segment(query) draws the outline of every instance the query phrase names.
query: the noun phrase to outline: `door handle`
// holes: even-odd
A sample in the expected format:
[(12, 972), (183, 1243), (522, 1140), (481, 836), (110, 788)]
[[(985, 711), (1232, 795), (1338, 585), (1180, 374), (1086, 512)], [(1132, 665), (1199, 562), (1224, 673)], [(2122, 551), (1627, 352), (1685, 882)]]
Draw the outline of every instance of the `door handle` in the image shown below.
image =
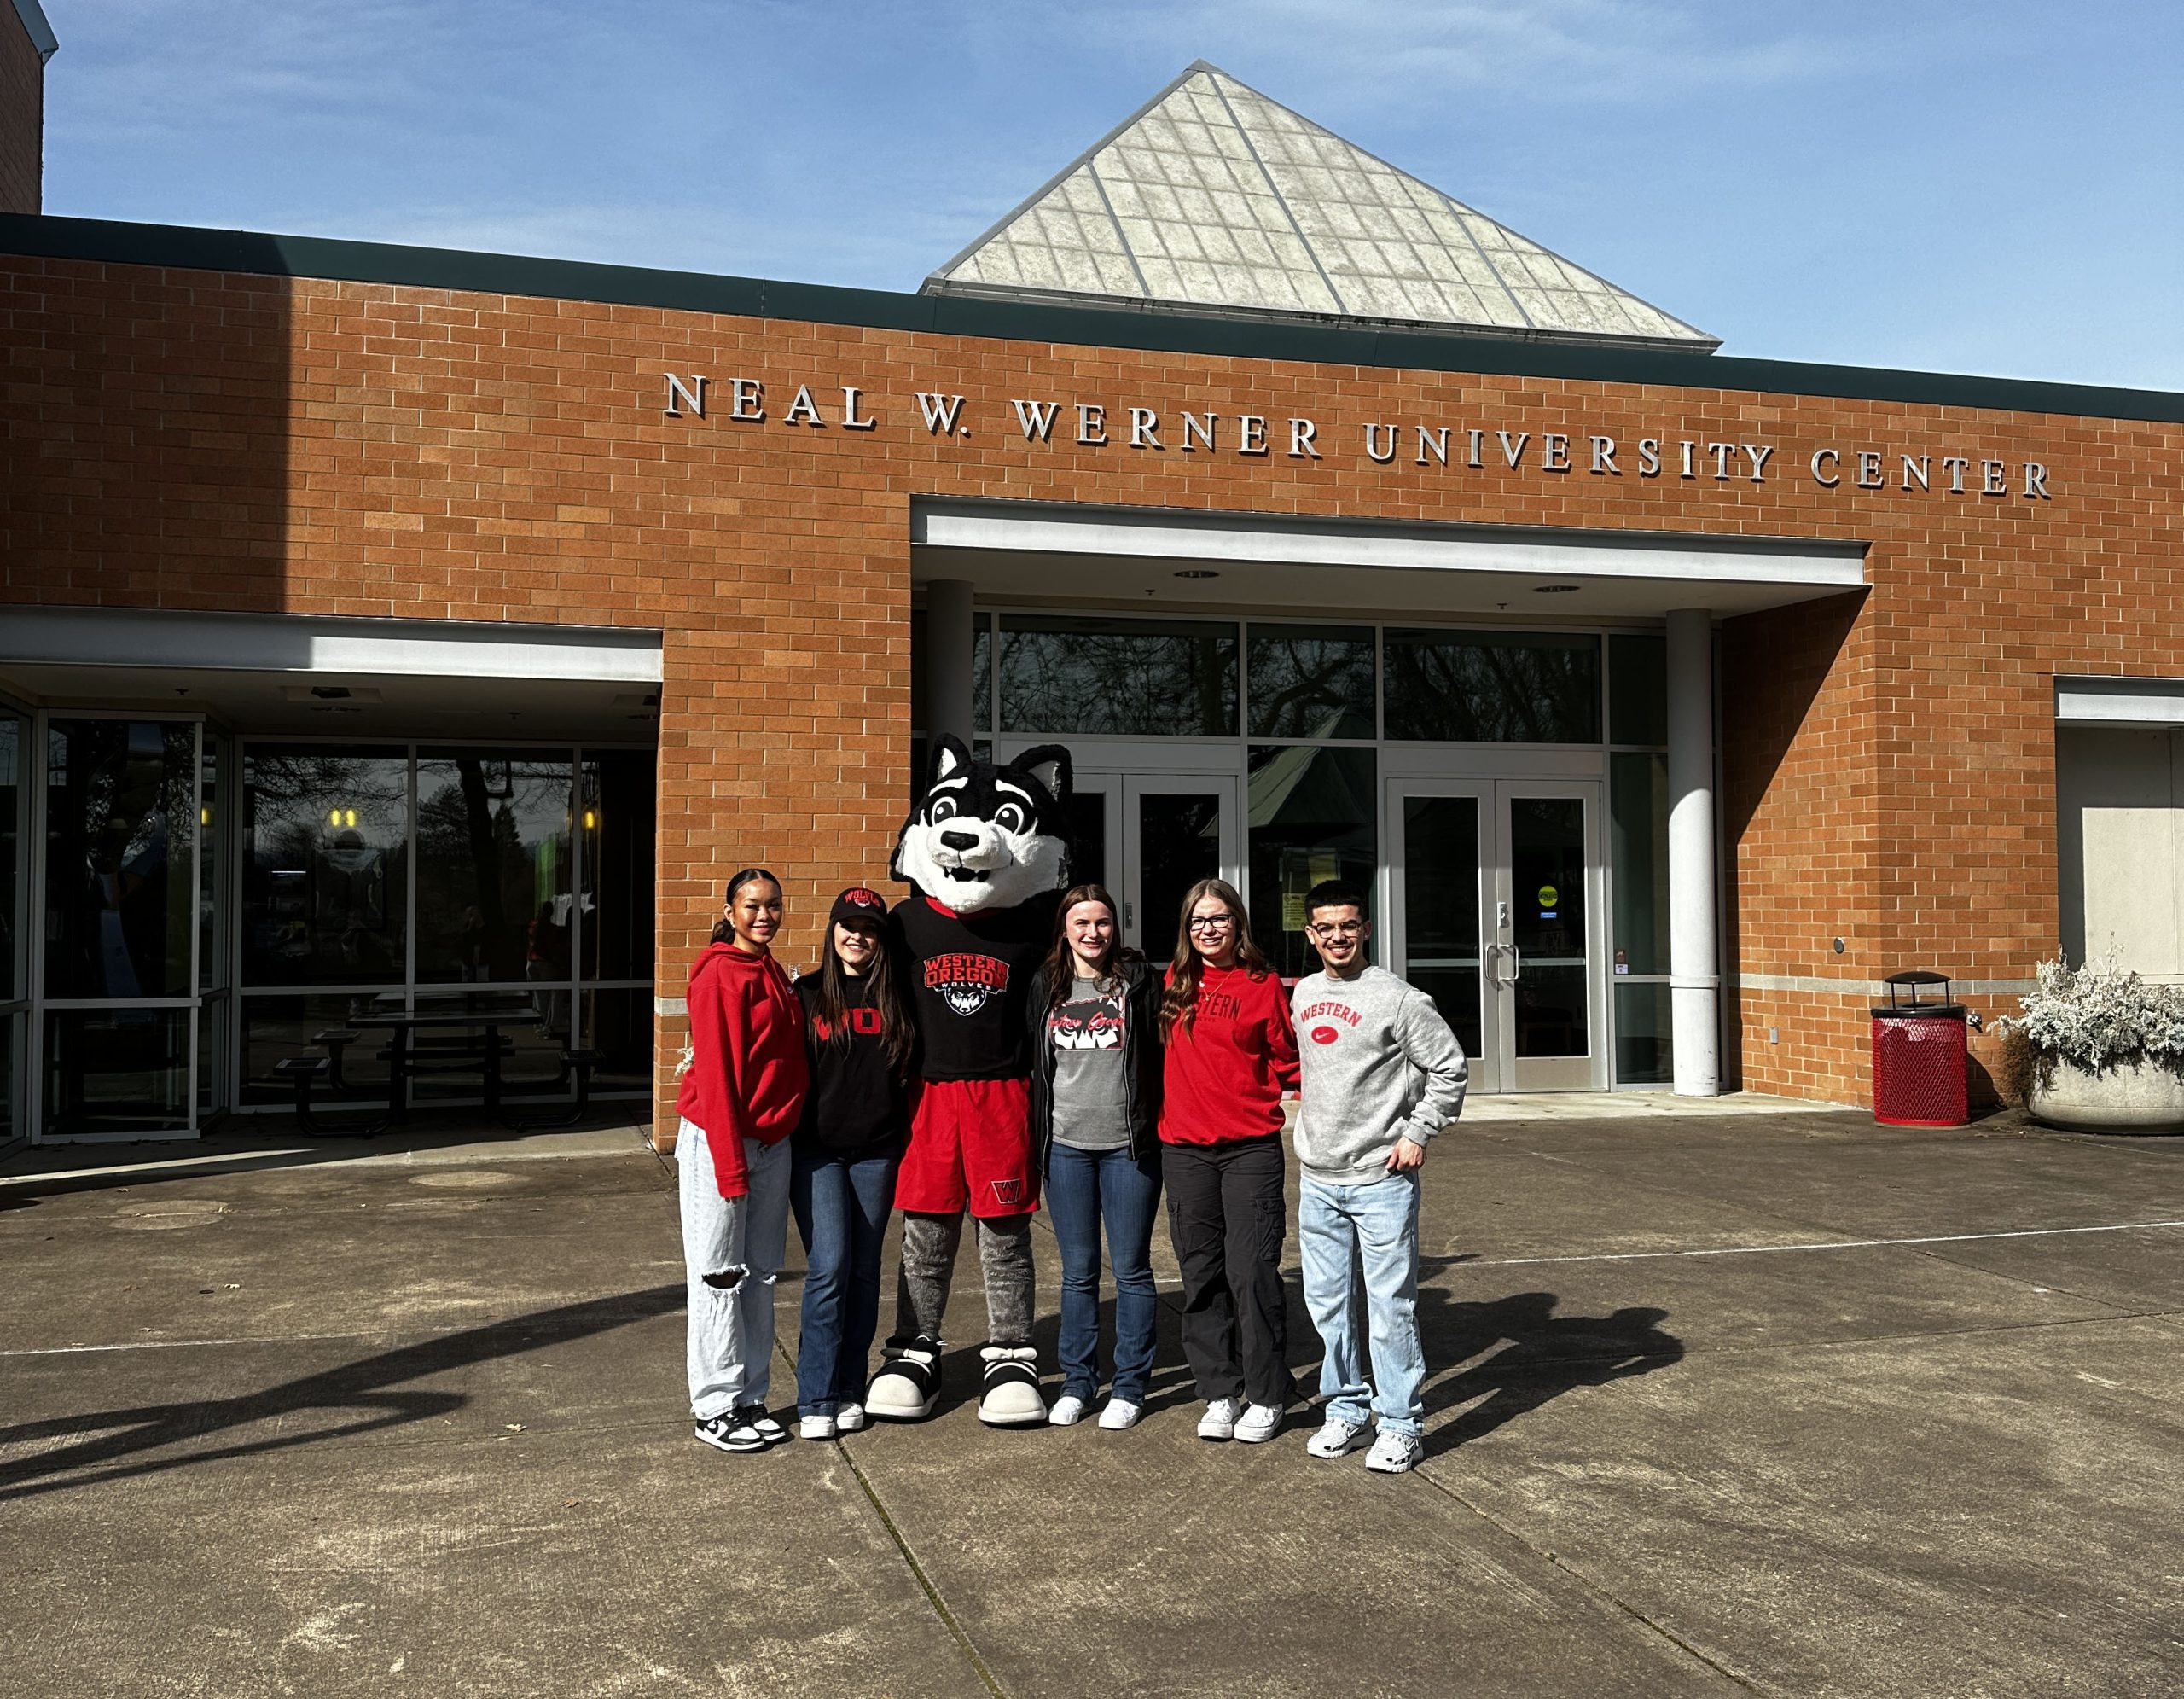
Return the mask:
[(1513, 965), (1514, 970), (1505, 976), (1496, 975), (1496, 985), (1513, 987), (1521, 978), (1521, 955), (1519, 948), (1513, 944), (1495, 946), (1497, 951), (1503, 953)]

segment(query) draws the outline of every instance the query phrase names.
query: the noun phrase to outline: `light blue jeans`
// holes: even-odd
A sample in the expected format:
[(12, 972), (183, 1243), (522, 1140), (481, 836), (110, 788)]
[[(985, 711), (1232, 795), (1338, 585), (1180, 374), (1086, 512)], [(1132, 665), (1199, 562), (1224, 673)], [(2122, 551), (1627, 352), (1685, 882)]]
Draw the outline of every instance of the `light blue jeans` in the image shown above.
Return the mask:
[[(1328, 1184), (1305, 1175), (1300, 1177), (1299, 1231), (1304, 1297), (1325, 1350), (1320, 1382), (1327, 1414), (1363, 1426), (1374, 1416), (1382, 1430), (1414, 1436), (1420, 1434), (1425, 1366), (1415, 1315), (1418, 1267), (1419, 1181), (1412, 1171), (1358, 1184)], [(1353, 1281), (1353, 1251), (1362, 1266), (1364, 1290), (1362, 1306)], [(1367, 1347), (1368, 1335), (1372, 1374), (1368, 1375)]]
[(743, 1146), (749, 1188), (746, 1196), (729, 1201), (719, 1195), (711, 1151), (704, 1132), (685, 1118), (681, 1123), (676, 1152), (688, 1289), (687, 1370), (693, 1415), (700, 1422), (767, 1400), (775, 1338), (774, 1306), (776, 1278), (785, 1254), (792, 1170), (791, 1143), (786, 1138), (770, 1145), (746, 1138)]

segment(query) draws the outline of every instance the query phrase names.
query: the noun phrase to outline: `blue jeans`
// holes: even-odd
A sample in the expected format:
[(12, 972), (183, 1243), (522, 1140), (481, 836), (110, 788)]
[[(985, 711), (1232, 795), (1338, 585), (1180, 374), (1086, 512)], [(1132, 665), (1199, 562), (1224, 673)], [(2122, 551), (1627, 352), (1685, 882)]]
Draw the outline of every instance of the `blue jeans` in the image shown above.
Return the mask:
[(807, 1267), (800, 1312), (796, 1391), (800, 1414), (833, 1416), (843, 1402), (862, 1402), (865, 1395), (869, 1355), (878, 1319), (882, 1244), (892, 1209), (902, 1147), (899, 1140), (878, 1154), (854, 1160), (796, 1148), (789, 1187), (790, 1202), (806, 1250)]
[[(1367, 1184), (1327, 1184), (1304, 1174), (1300, 1179), (1299, 1231), (1304, 1296), (1325, 1349), (1320, 1383), (1327, 1414), (1364, 1426), (1369, 1410), (1382, 1430), (1415, 1436), (1420, 1434), (1425, 1364), (1415, 1317), (1418, 1266), (1419, 1184), (1414, 1172), (1393, 1172)], [(1353, 1250), (1362, 1266), (1366, 1329), (1361, 1331), (1358, 1296), (1352, 1281)], [(1368, 1376), (1365, 1334), (1369, 1334), (1372, 1376)]]
[(1103, 1221), (1117, 1294), (1112, 1396), (1136, 1403), (1144, 1402), (1155, 1350), (1157, 1298), (1149, 1246), (1161, 1188), (1156, 1156), (1135, 1161), (1125, 1149), (1088, 1152), (1056, 1142), (1051, 1146), (1043, 1194), (1062, 1261), (1059, 1353), (1064, 1376), (1063, 1393), (1089, 1400), (1097, 1394), (1101, 1228)]

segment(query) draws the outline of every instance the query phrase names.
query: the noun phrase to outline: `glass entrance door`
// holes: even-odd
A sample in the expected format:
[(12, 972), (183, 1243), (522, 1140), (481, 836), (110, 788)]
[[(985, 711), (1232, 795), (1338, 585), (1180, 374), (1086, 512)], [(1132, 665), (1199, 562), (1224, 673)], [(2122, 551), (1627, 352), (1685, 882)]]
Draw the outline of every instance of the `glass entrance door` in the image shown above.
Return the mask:
[(1596, 782), (1432, 781), (1402, 779), (1388, 785), (1393, 968), (1433, 997), (1472, 1060), (1474, 1085), (1487, 1091), (1600, 1088), (1606, 1085), (1604, 992), (1600, 971), (1599, 787)]
[(1241, 876), (1240, 783), (1234, 776), (1165, 775), (1120, 778), (1122, 833), (1122, 886), (1114, 893), (1124, 906), (1124, 943), (1143, 951), (1156, 964), (1170, 960), (1176, 946), (1182, 899), (1191, 886), (1200, 879), (1218, 876), (1239, 882)]
[(203, 934), (200, 864), (203, 726), (196, 721), (55, 716), (45, 720), (41, 851), (45, 924), (37, 965), (40, 1049), (38, 1133), (40, 1138), (185, 1137), (195, 1132), (199, 952)]

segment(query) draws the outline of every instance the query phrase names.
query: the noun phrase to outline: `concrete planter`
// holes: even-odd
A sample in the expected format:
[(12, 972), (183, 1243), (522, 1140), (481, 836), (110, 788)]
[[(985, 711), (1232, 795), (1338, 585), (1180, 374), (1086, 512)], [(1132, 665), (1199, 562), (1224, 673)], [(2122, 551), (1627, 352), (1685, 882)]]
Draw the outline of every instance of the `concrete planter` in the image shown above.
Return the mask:
[(2158, 1063), (2144, 1061), (2111, 1065), (2096, 1073), (2059, 1059), (2044, 1058), (2034, 1074), (2027, 1105), (2033, 1116), (2043, 1123), (2069, 1130), (2108, 1132), (2184, 1133), (2184, 1079)]

